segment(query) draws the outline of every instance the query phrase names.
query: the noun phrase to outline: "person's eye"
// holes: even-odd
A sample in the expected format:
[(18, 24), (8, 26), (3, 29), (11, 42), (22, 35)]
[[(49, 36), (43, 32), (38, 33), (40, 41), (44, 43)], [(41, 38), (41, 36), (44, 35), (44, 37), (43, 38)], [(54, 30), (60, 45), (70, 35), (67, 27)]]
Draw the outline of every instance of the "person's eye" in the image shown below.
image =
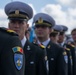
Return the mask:
[(25, 23), (20, 21), (19, 24), (23, 24)]

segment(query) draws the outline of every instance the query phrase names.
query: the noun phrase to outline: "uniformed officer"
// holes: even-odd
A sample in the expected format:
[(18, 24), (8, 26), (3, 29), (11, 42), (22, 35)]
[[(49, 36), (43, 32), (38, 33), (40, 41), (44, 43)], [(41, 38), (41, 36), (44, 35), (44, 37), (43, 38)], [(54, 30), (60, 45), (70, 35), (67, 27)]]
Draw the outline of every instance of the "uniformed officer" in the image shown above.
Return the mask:
[(57, 42), (59, 35), (62, 30), (62, 26), (59, 25), (55, 25), (52, 29), (53, 29), (51, 33), (50, 32), (50, 37), (51, 41), (52, 41), (57, 44), (59, 44)]
[(1, 34), (0, 39), (0, 44), (1, 42), (0, 47), (0, 75), (24, 75), (24, 61), (25, 63), (24, 58), (24, 54), (21, 43), (19, 39), (17, 34), (13, 31), (5, 28), (1, 28), (0, 26), (0, 36)]
[(73, 67), (73, 63), (71, 50), (69, 47), (68, 48), (66, 42), (64, 41), (65, 37), (65, 32), (69, 29), (65, 26), (63, 25), (59, 25), (63, 28), (62, 31), (60, 33), (58, 42), (59, 44), (59, 46), (63, 47), (67, 54), (68, 58), (68, 75), (73, 75), (73, 70), (72, 72)]
[(65, 32), (69, 29), (65, 26), (63, 25), (59, 25), (62, 26), (63, 30), (60, 32), (58, 42), (61, 47), (63, 47), (65, 43)]
[(25, 55), (25, 75), (46, 75), (47, 74), (45, 65), (44, 52), (43, 50), (42, 50), (38, 47), (33, 44), (32, 44), (27, 40), (25, 36), (25, 32), (27, 31), (28, 27), (28, 21), (32, 18), (33, 14), (33, 9), (27, 4), (22, 2), (16, 1), (14, 2), (8, 3), (5, 8), (5, 13), (7, 14), (9, 21), (9, 28), (17, 32), (21, 41), (24, 51)]
[(71, 49), (65, 45), (64, 47), (63, 47), (67, 54), (68, 60), (68, 75), (73, 75), (73, 61), (72, 56)]
[(72, 42), (74, 42), (74, 43), (76, 47), (76, 28), (74, 28), (74, 30), (73, 28), (71, 32), (72, 38), (73, 39)]
[(72, 74), (70, 75), (76, 75), (76, 70), (75, 72), (76, 68), (76, 57), (75, 48), (75, 44), (74, 46), (73, 42), (69, 42), (65, 44), (66, 47), (70, 49), (72, 62)]
[(75, 39), (76, 35), (76, 28), (72, 29), (71, 33), (73, 41), (68, 42), (67, 48), (68, 46), (71, 50), (73, 62), (73, 75), (76, 75), (76, 37)]
[(48, 62), (46, 66), (48, 71), (48, 74), (51, 75), (67, 75), (67, 61), (66, 52), (64, 52), (64, 50), (60, 47), (54, 43), (50, 40), (49, 35), (51, 30), (50, 29), (55, 25), (55, 21), (52, 17), (47, 14), (43, 13), (39, 13), (35, 15), (33, 19), (33, 23), (35, 26), (35, 32), (38, 40), (37, 41), (38, 44), (40, 44), (40, 43), (44, 45), (45, 47), (46, 53), (46, 57), (45, 58)]
[[(68, 75), (72, 75), (73, 74), (72, 69), (73, 64), (71, 52), (69, 48), (65, 47), (64, 50), (66, 51), (68, 60)], [(59, 35), (57, 34), (63, 31), (63, 27), (60, 25), (55, 25), (53, 28), (53, 32), (50, 34), (51, 36), (56, 35), (53, 37), (57, 37), (58, 38), (58, 37)], [(55, 43), (58, 44), (57, 42), (58, 39), (54, 39), (54, 41), (56, 41)], [(57, 35), (58, 35), (58, 36), (57, 36)]]

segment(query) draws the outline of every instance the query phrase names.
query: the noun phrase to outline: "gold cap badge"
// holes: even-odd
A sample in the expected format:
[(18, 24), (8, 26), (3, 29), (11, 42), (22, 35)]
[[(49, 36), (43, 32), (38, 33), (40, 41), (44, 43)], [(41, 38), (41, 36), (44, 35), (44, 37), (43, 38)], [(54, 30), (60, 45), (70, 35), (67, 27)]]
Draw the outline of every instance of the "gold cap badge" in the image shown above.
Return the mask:
[(16, 10), (15, 13), (16, 14), (18, 15), (19, 14), (19, 10)]
[(38, 21), (38, 23), (43, 23), (43, 19), (40, 17)]

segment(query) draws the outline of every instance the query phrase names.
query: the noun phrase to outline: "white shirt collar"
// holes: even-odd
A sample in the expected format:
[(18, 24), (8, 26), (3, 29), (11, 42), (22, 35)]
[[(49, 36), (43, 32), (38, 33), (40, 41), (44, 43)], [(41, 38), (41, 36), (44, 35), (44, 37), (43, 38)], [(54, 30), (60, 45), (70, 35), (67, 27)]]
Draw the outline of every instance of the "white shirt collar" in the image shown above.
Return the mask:
[(21, 41), (22, 46), (23, 48), (26, 42), (26, 37), (24, 35), (24, 37)]
[(64, 42), (58, 44), (62, 47), (64, 46)]
[(50, 38), (48, 39), (46, 41), (42, 42), (41, 43), (38, 39), (38, 44), (42, 43), (45, 47), (47, 46), (50, 40)]

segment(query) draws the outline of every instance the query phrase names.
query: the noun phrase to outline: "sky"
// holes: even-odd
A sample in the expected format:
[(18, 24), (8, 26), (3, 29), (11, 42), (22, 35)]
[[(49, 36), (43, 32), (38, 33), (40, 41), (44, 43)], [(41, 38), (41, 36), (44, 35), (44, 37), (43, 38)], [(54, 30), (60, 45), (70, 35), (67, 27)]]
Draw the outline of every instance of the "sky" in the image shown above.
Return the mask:
[[(1, 0), (0, 5), (0, 27), (6, 27), (7, 29), (8, 25), (8, 20), (6, 15), (4, 11), (5, 5), (10, 2), (15, 1), (19, 1), (24, 2), (28, 4), (33, 8), (34, 14), (33, 16), (36, 14), (41, 12), (49, 14), (52, 18), (53, 17), (56, 22), (57, 25), (64, 25), (68, 27), (68, 33), (67, 31), (68, 35), (70, 33), (72, 29), (76, 27), (76, 0)], [(29, 22), (30, 26), (32, 25), (32, 18)]]

